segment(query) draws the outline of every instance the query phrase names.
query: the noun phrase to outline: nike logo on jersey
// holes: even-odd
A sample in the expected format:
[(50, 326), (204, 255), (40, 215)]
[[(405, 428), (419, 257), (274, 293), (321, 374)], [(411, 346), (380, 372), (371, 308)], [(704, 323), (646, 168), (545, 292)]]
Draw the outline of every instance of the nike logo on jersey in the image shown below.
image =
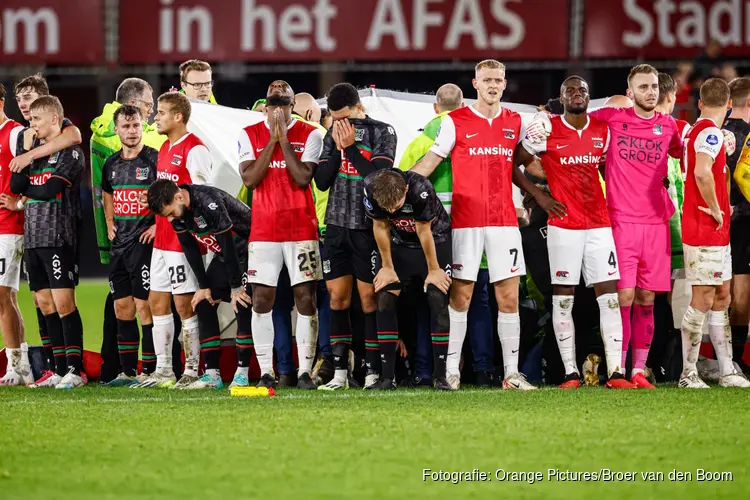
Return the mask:
[(557, 150), (565, 148), (569, 146), (570, 145), (557, 145), (556, 148)]
[(470, 139), (478, 135), (479, 135), (479, 133), (475, 133), (473, 134), (466, 134), (466, 139)]
[(608, 276), (612, 276), (618, 272), (616, 271), (612, 271), (614, 272), (608, 272)]
[(510, 272), (513, 273), (517, 272), (520, 268), (520, 266), (518, 267), (511, 268)]

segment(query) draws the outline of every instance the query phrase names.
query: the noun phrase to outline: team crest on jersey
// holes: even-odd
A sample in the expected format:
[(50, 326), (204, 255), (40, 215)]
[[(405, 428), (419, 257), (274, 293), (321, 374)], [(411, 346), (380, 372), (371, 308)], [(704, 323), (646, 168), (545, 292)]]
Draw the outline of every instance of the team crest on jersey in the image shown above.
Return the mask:
[(293, 149), (295, 153), (303, 153), (304, 151), (304, 144), (302, 143), (292, 143)]
[(136, 169), (136, 173), (135, 173), (137, 181), (138, 180), (146, 180), (148, 176), (149, 168), (147, 167), (140, 167)]
[(364, 129), (356, 129), (355, 132), (355, 141), (358, 142), (362, 142), (364, 138)]
[(367, 197), (363, 198), (363, 203), (365, 207), (369, 210), (372, 210), (373, 208), (372, 204), (371, 203)]
[(180, 155), (174, 155), (171, 162), (172, 165), (179, 166), (182, 162), (182, 156)]
[(54, 154), (49, 157), (48, 164), (53, 164), (57, 163), (59, 156), (59, 152), (55, 152)]
[(194, 220), (199, 229), (203, 229), (207, 227), (207, 224), (205, 220), (202, 216), (199, 216), (194, 218)]
[(653, 133), (656, 135), (662, 135), (662, 125), (660, 124), (656, 124), (653, 128)]
[(603, 148), (603, 142), (599, 141), (594, 141), (594, 147), (597, 148)]
[(514, 130), (510, 129), (503, 129), (504, 131), (504, 135), (505, 139), (515, 139), (515, 134)]

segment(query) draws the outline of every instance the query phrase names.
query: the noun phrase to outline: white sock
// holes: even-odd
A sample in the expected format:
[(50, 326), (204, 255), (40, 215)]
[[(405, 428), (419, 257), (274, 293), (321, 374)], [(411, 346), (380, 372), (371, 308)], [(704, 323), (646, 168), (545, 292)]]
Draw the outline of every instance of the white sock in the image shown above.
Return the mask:
[(504, 377), (507, 378), (511, 375), (519, 372), (518, 364), (520, 340), (520, 318), (518, 312), (512, 313), (506, 313), (498, 312), (497, 324), (498, 326), (498, 335), (501, 343), (504, 367)]
[(205, 373), (209, 375), (211, 377), (215, 379), (220, 378), (220, 370), (218, 369), (206, 369)]
[(197, 376), (200, 359), (200, 345), (199, 322), (198, 316), (196, 315), (182, 321), (183, 331), (183, 346), (185, 354), (185, 364), (183, 372), (185, 375)]
[(573, 373), (580, 374), (576, 362), (575, 333), (575, 327), (573, 322), (572, 315), (574, 296), (558, 295), (553, 295), (552, 300), (553, 311), (552, 312), (553, 326), (558, 347), (565, 369), (565, 374), (568, 375)]
[(311, 316), (304, 316), (298, 312), (296, 324), (296, 337), (299, 369), (298, 370), (298, 377), (305, 373), (310, 373), (314, 362), (318, 333), (318, 318), (317, 313)]
[(622, 365), (621, 367), (623, 334), (622, 318), (619, 305), (618, 296), (616, 293), (602, 294), (597, 299), (600, 311), (600, 325), (605, 351), (605, 356), (608, 374), (610, 378), (616, 372), (624, 375)]
[(334, 377), (332, 381), (336, 381), (342, 384), (347, 380), (348, 376), (348, 370), (344, 369), (335, 369), (334, 373)]
[(249, 367), (240, 367), (238, 366), (236, 370), (235, 375), (236, 376), (240, 375), (246, 377), (244, 378), (248, 378), (249, 374)]
[(260, 368), (261, 376), (265, 374), (273, 375), (273, 357), (274, 329), (271, 312), (261, 314), (254, 311), (252, 313), (252, 328), (255, 351)]
[(708, 314), (709, 335), (714, 348), (719, 367), (720, 376), (725, 376), (734, 373), (732, 344), (731, 341), (731, 329), (729, 324), (728, 311), (716, 311), (710, 310)]
[(446, 361), (446, 375), (449, 376), (453, 375), (460, 376), (460, 367), (461, 353), (467, 330), (467, 323), (468, 311), (460, 312), (449, 306), (449, 318), (450, 322), (449, 327), (450, 328), (448, 353)]
[(160, 316), (157, 315), (153, 316), (153, 326), (152, 333), (155, 353), (157, 357), (157, 370), (168, 373), (173, 373), (172, 358), (172, 346), (174, 339), (175, 328), (173, 316), (171, 314)]
[(683, 359), (683, 376), (691, 372), (697, 372), (696, 362), (697, 362), (702, 336), (703, 325), (707, 314), (689, 306), (687, 309), (682, 321), (681, 328)]
[(20, 348), (6, 348), (6, 352), (8, 363), (9, 370), (13, 370), (14, 372), (18, 372), (21, 366), (21, 358), (22, 354)]
[(21, 365), (24, 367), (30, 366), (30, 363), (28, 355), (28, 345), (26, 342), (22, 342), (24, 343), (21, 343)]

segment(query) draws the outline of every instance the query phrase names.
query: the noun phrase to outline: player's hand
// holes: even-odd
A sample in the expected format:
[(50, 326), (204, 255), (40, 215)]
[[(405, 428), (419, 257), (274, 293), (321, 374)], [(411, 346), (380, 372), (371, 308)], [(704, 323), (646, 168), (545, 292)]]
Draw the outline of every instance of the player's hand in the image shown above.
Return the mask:
[(397, 347), (396, 351), (399, 356), (404, 359), (408, 357), (408, 352), (404, 343), (400, 338), (399, 340), (398, 338), (396, 347)]
[(342, 141), (341, 134), (341, 128), (339, 124), (339, 121), (335, 121), (332, 126), (332, 137), (336, 145), (336, 149), (340, 151), (342, 149), (341, 145)]
[(726, 155), (729, 156), (733, 155), (736, 149), (736, 140), (735, 135), (730, 131), (722, 128), (722, 132), (724, 137), (724, 146)]
[(6, 209), (10, 211), (19, 211), (18, 204), (20, 199), (6, 193), (0, 194), (0, 208)]
[(150, 244), (154, 241), (156, 230), (156, 225), (154, 224), (141, 234), (139, 239), (140, 243), (145, 244)]
[(214, 305), (216, 302), (212, 299), (211, 291), (208, 287), (204, 289), (200, 289), (195, 293), (191, 302), (191, 305), (194, 311), (195, 311), (198, 304), (204, 300), (207, 300), (209, 304)]
[(526, 130), (526, 138), (532, 143), (539, 143), (546, 139), (551, 134), (550, 124), (549, 120), (540, 116), (533, 118)]
[(348, 119), (344, 119), (337, 122), (339, 125), (340, 141), (339, 145), (342, 150), (350, 146), (355, 144), (356, 132), (354, 126), (350, 123)]
[(252, 298), (248, 295), (244, 286), (237, 288), (232, 290), (231, 299), (231, 304), (233, 309), (237, 314), (238, 310), (238, 303), (248, 309), (252, 304)]
[(33, 128), (29, 128), (24, 131), (24, 135), (23, 144), (25, 150), (30, 151), (33, 147), (33, 142), (36, 138), (36, 132)]
[(111, 241), (113, 241), (115, 237), (117, 229), (116, 228), (113, 222), (111, 224), (108, 220), (107, 222), (108, 238)]
[(724, 212), (719, 209), (713, 209), (705, 207), (699, 206), (698, 209), (711, 216), (715, 220), (718, 225), (716, 229), (718, 232), (723, 226), (723, 220)]
[(567, 215), (567, 207), (563, 204), (559, 202), (546, 193), (541, 193), (536, 199), (538, 205), (543, 209), (552, 217), (562, 219)]
[(287, 128), (286, 119), (283, 112), (280, 108), (275, 108), (274, 113), (276, 116), (276, 125), (277, 129), (276, 131), (276, 135), (279, 140), (285, 140), (287, 137)]
[(443, 269), (437, 268), (439, 269), (434, 269), (428, 272), (428, 274), (424, 282), (424, 291), (426, 292), (428, 284), (431, 284), (438, 288), (442, 293), (447, 294), (449, 290), (451, 283), (451, 278), (447, 275)]
[(31, 152), (28, 152), (14, 158), (11, 161), (9, 165), (11, 172), (17, 173), (21, 173), (24, 169), (30, 165), (33, 160)]
[(398, 276), (393, 268), (382, 267), (375, 277), (373, 282), (374, 286), (374, 290), (376, 293), (383, 289), (390, 284), (399, 282)]
[(148, 210), (149, 209), (148, 202), (148, 195), (146, 191), (142, 191), (138, 196), (138, 203), (140, 208)]

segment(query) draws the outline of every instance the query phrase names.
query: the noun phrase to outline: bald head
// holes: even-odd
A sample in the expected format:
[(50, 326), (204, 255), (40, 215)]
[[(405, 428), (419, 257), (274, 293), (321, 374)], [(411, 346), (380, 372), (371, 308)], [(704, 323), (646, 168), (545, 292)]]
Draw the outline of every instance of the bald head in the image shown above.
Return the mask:
[(293, 111), (304, 119), (311, 122), (319, 123), (321, 116), (321, 111), (320, 107), (313, 96), (308, 93), (298, 93), (295, 97), (295, 103)]
[(608, 107), (619, 108), (629, 108), (633, 107), (633, 103), (627, 96), (621, 95), (614, 95), (607, 99), (604, 106)]
[(436, 94), (436, 103), (437, 111), (440, 113), (454, 110), (462, 106), (463, 100), (463, 94), (461, 90), (457, 85), (449, 83), (444, 85), (439, 88)]

